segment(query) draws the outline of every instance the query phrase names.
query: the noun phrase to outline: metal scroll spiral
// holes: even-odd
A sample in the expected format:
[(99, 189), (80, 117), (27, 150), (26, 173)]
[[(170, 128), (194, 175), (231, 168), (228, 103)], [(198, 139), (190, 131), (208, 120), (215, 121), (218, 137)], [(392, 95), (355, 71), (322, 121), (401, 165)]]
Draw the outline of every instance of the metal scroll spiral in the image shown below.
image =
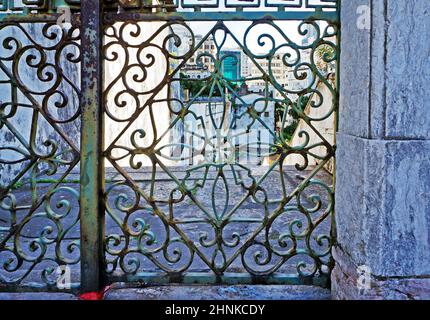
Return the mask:
[[(163, 23), (152, 35), (144, 34), (142, 25), (135, 23), (125, 23), (107, 27), (105, 33), (108, 40), (104, 49), (106, 61), (119, 63), (115, 74), (105, 90), (106, 114), (113, 122), (123, 123), (125, 127), (106, 149), (105, 156), (125, 180), (112, 183), (105, 195), (108, 216), (115, 222), (115, 231), (109, 232), (106, 241), (108, 273), (136, 274), (148, 268), (141, 265), (144, 258), (166, 273), (181, 273), (188, 271), (197, 257), (217, 275), (221, 275), (240, 259), (242, 269), (254, 276), (269, 276), (282, 271), (287, 264), (294, 262), (293, 273), (300, 277), (310, 277), (329, 274), (331, 266), (330, 250), (334, 240), (330, 231), (321, 226), (331, 218), (333, 211), (333, 191), (331, 186), (315, 177), (318, 172), (334, 155), (334, 147), (322, 137), (322, 142), (311, 144), (310, 132), (304, 131), (297, 133), (303, 138), (301, 144), (293, 146), (285, 142), (281, 135), (272, 131), (275, 141), (270, 155), (276, 155), (277, 159), (262, 177), (255, 177), (251, 167), (238, 163), (227, 163), (208, 157), (201, 163), (188, 168), (181, 177), (164, 165), (163, 159), (173, 160), (177, 158), (162, 153), (162, 138), (188, 115), (200, 121), (190, 108), (190, 104), (174, 97), (160, 98), (162, 89), (178, 82), (178, 74), (180, 69), (209, 36), (215, 37), (216, 55), (205, 53), (198, 58), (210, 58), (214, 63), (214, 69), (203, 81), (211, 80), (223, 89), (229, 84), (220, 74), (223, 57), (219, 54), (225, 42), (225, 37), (231, 37), (261, 72), (261, 79), (269, 83), (280, 93), (281, 98), (265, 97), (284, 104), (315, 131), (313, 123), (327, 119), (336, 112), (336, 89), (316, 63), (316, 54), (323, 45), (327, 52), (321, 59), (326, 63), (337, 62), (338, 49), (336, 41), (337, 27), (329, 24), (322, 29), (316, 22), (301, 22), (298, 28), (299, 35), (305, 36), (313, 29), (315, 36), (307, 45), (295, 43), (274, 21), (253, 21), (245, 32), (242, 41), (223, 23), (218, 21), (199, 44), (192, 30), (185, 23), (173, 22)], [(300, 155), (304, 161), (294, 167), (303, 173), (308, 169), (311, 173), (291, 192), (281, 191), (277, 199), (271, 199), (270, 192), (264, 184), (269, 174), (277, 168), (282, 176), (285, 160), (292, 155)], [(235, 221), (235, 213), (248, 201), (258, 204), (263, 216), (249, 235), (227, 231)], [(197, 240), (182, 228), (183, 221), (175, 216), (175, 207), (187, 204), (187, 200), (200, 210), (195, 219), (210, 226), (211, 230), (199, 230)], [(290, 67), (296, 80), (306, 80), (306, 84), (299, 91), (283, 87), (272, 69), (273, 58), (280, 53), (285, 66)], [(306, 96), (316, 97), (310, 103), (311, 108), (320, 108), (325, 98), (315, 86), (318, 81), (331, 93), (332, 106), (323, 116), (313, 117), (303, 109), (301, 101)], [(167, 132), (157, 132), (157, 115), (154, 105), (158, 102), (166, 102), (173, 118)], [(144, 157), (149, 161), (153, 179), (145, 184), (136, 180), (118, 162), (126, 160), (131, 171), (139, 173), (145, 169), (139, 155)], [(155, 175), (160, 172), (165, 173), (172, 183), (165, 195), (155, 195)], [(183, 148), (193, 148), (196, 154), (203, 154), (211, 145), (210, 133), (204, 131), (201, 139), (207, 141), (198, 147), (182, 142), (174, 143), (168, 147), (178, 145)], [(249, 44), (251, 32), (262, 25), (273, 33), (265, 32), (256, 37), (258, 46), (266, 48), (265, 53), (252, 51)], [(150, 129), (136, 129), (125, 134), (132, 124), (140, 121), (143, 109), (149, 112)], [(176, 23), (189, 33), (190, 42), (186, 43), (172, 29)], [(264, 121), (260, 118), (265, 109), (258, 110), (255, 102), (247, 112), (252, 113), (255, 121)], [(308, 167), (309, 156), (320, 159), (321, 165), (314, 169)], [(210, 207), (205, 206), (197, 195), (208, 191)], [(234, 188), (241, 188), (241, 198), (234, 203), (231, 193)], [(155, 66), (160, 77), (158, 81), (151, 83), (150, 76)], [(170, 46), (187, 47), (178, 54), (173, 54)], [(326, 154), (315, 154), (312, 149), (325, 146)], [(286, 227), (275, 227), (279, 220), (288, 221)], [(223, 197), (216, 198), (214, 194), (217, 189), (223, 190)], [(273, 31), (283, 40), (281, 45), (277, 44)], [(261, 67), (261, 61), (269, 61), (268, 70)], [(160, 225), (156, 234), (152, 225), (155, 220)], [(143, 142), (148, 134), (153, 129), (151, 141)], [(125, 115), (117, 111), (126, 108), (131, 111)], [(244, 219), (243, 223), (256, 223), (251, 219)], [(302, 57), (308, 51), (309, 62)], [(227, 178), (227, 172), (232, 172), (232, 178)], [(220, 123), (214, 123), (214, 127), (221, 127)], [(297, 96), (294, 101), (289, 95)], [(124, 139), (130, 142), (125, 146)]]
[[(0, 283), (10, 285), (23, 284), (27, 278), (32, 282), (42, 281), (46, 286), (51, 287), (55, 286), (57, 281), (59, 266), (72, 266), (78, 264), (80, 260), (79, 253), (79, 241), (69, 237), (78, 224), (79, 198), (77, 191), (68, 187), (58, 187), (48, 193), (41, 207), (34, 213), (19, 220), (25, 207), (20, 207), (14, 194), (9, 194), (1, 199), (0, 206), (3, 212), (9, 212), (10, 223), (15, 229), (15, 233), (7, 235), (10, 241), (2, 242), (2, 248), (0, 252), (1, 262)], [(63, 197), (67, 193), (67, 200)]]
[[(0, 131), (9, 135), (10, 144), (0, 146), (0, 166), (10, 168), (16, 175), (9, 184), (2, 187), (0, 191), (0, 218), (2, 223), (0, 243), (0, 285), (14, 285), (28, 283), (42, 283), (47, 287), (55, 289), (58, 267), (67, 265), (72, 266), (79, 263), (79, 235), (75, 235), (78, 226), (79, 198), (77, 191), (73, 188), (61, 185), (79, 161), (79, 146), (73, 132), (79, 132), (81, 111), (79, 105), (79, 83), (77, 79), (80, 59), (79, 36), (79, 28), (61, 29), (54, 23), (0, 23), (0, 66), (10, 90), (12, 98), (0, 101)], [(50, 181), (46, 188), (39, 185), (39, 179), (42, 175)], [(25, 114), (31, 114), (23, 129), (19, 125)], [(29, 131), (28, 137), (23, 133)]]

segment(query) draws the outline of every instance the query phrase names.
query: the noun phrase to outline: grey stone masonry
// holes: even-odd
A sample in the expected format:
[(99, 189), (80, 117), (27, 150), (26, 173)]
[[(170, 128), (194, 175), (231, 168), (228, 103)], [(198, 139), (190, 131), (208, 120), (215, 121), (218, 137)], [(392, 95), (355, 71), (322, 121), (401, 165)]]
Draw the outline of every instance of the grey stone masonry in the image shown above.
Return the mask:
[(430, 275), (430, 141), (393, 141), (371, 140), (338, 134), (338, 153), (337, 188), (338, 196), (336, 200), (337, 211), (338, 241), (356, 263), (370, 267), (374, 275), (381, 276), (421, 276)]
[[(340, 75), (340, 111), (339, 132), (337, 136), (336, 197), (336, 215), (338, 243), (333, 253), (337, 264), (332, 275), (332, 293), (334, 299), (430, 299), (430, 114), (427, 101), (429, 92), (430, 72), (430, 45), (428, 39), (430, 32), (430, 0), (355, 0), (341, 2), (342, 27)], [(370, 273), (371, 287), (360, 292), (357, 282), (359, 275), (357, 269), (364, 265)], [(369, 28), (358, 28), (356, 21), (363, 11), (356, 9), (364, 5), (370, 9)]]
[(337, 263), (332, 273), (332, 287), (331, 293), (333, 299), (342, 300), (347, 299), (352, 300), (430, 300), (430, 278), (410, 277), (403, 278), (387, 277), (379, 277), (371, 275), (369, 279), (370, 289), (366, 290), (362, 287), (356, 285), (361, 281), (356, 271), (358, 267), (349, 256), (344, 253), (341, 249), (337, 248), (332, 251)]
[[(355, 136), (366, 138), (393, 139), (430, 139), (430, 113), (426, 107), (429, 94), (428, 89), (430, 82), (430, 48), (428, 37), (430, 30), (430, 2), (426, 0), (350, 0), (341, 2), (341, 15), (342, 27), (340, 75), (340, 131)], [(357, 24), (361, 12), (356, 11), (362, 6), (366, 6), (370, 9), (369, 24), (371, 29), (360, 29)]]

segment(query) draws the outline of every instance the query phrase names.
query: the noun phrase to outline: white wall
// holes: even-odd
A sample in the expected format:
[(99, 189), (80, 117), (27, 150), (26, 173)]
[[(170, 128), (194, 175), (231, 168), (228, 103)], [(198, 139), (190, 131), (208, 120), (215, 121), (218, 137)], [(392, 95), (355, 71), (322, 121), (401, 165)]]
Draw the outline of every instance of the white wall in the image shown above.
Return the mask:
[[(331, 145), (334, 145), (334, 125), (335, 117), (333, 113), (327, 119), (320, 121), (312, 121), (312, 126), (314, 126), (315, 130), (310, 127), (305, 121), (300, 120), (297, 128), (290, 143), (291, 148), (298, 147), (305, 143), (306, 139), (304, 136), (300, 137), (299, 134), (303, 131), (309, 133), (309, 141), (306, 147), (316, 144), (318, 144), (322, 142), (321, 138), (317, 135), (316, 131), (320, 133)], [(323, 102), (321, 106), (317, 108), (311, 107), (311, 102), (317, 103), (319, 98), (314, 94), (309, 101), (304, 112), (310, 117), (316, 119), (320, 119), (329, 113), (333, 106), (333, 96), (328, 87), (324, 83), (320, 81), (316, 88), (323, 96)], [(288, 156), (284, 165), (295, 165), (297, 164), (304, 165), (304, 158), (298, 154), (293, 154)], [(327, 153), (326, 148), (322, 146), (318, 146), (309, 151), (317, 155), (323, 156)], [(315, 166), (322, 161), (312, 156), (309, 156), (309, 166)], [(334, 81), (331, 77), (330, 83), (334, 88)], [(326, 167), (330, 170), (332, 162)]]

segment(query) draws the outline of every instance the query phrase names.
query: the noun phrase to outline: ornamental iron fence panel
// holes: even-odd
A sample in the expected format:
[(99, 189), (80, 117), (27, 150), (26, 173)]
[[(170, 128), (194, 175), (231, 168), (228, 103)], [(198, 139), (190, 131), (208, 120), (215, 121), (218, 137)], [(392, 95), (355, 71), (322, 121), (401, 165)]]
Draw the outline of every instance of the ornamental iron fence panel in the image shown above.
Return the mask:
[(336, 238), (334, 214), (334, 162), (338, 104), (339, 10), (337, 0), (170, 0), (166, 1), (130, 0), (40, 0), (0, 1), (0, 291), (97, 291), (107, 284), (116, 282), (233, 284), (238, 283), (310, 284), (328, 286), (333, 262), (330, 252)]

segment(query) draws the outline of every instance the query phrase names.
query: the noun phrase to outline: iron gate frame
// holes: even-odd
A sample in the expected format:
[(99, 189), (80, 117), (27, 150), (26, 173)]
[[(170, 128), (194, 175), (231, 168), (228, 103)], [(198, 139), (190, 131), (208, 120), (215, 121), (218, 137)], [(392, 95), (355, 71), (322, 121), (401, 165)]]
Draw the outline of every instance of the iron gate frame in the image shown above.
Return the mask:
[[(276, 6), (278, 11), (248, 11), (242, 10), (253, 6), (241, 5), (225, 6), (236, 11), (217, 12), (201, 10), (205, 8), (218, 8), (221, 0), (214, 1), (212, 5), (188, 5), (191, 11), (179, 12), (175, 10), (175, 3), (167, 1), (159, 6), (148, 5), (148, 1), (99, 0), (55, 0), (51, 1), (39, 0), (35, 2), (29, 1), (33, 8), (13, 8), (13, 0), (8, 7), (8, 0), (2, 0), (0, 4), (0, 23), (45, 23), (57, 21), (63, 15), (56, 10), (66, 5), (72, 12), (72, 24), (80, 26), (81, 44), (81, 90), (80, 97), (81, 119), (80, 205), (80, 237), (81, 277), (79, 285), (73, 287), (70, 291), (91, 292), (98, 291), (107, 284), (105, 273), (105, 172), (103, 150), (104, 152), (103, 89), (103, 29), (107, 23), (132, 21), (136, 22), (155, 21), (179, 21), (183, 22), (198, 21), (281, 21), (299, 20), (305, 22), (323, 20), (337, 27), (336, 79), (335, 116), (338, 110), (340, 38), (340, 0), (327, 0), (327, 4), (334, 5), (331, 11), (325, 11), (320, 7), (311, 5), (308, 0), (299, 0), (297, 5)], [(292, 278), (279, 280), (271, 279), (270, 282), (277, 283), (304, 284), (302, 280)], [(185, 278), (179, 275), (182, 282), (189, 283), (202, 282), (199, 275), (190, 275)], [(36, 288), (30, 287), (18, 289), (7, 286), (0, 286), (0, 290), (17, 290), (22, 291), (45, 290), (45, 288)], [(328, 286), (330, 279), (309, 279), (308, 284)], [(242, 283), (243, 279), (229, 277), (220, 279), (225, 283)], [(334, 215), (331, 220), (332, 240), (336, 240)], [(290, 11), (291, 6), (300, 8), (304, 5), (311, 10)], [(160, 277), (155, 282), (167, 283), (173, 279)], [(268, 280), (263, 278), (252, 280), (256, 283), (264, 283)], [(120, 1), (123, 10), (117, 11), (113, 9), (118, 5)], [(183, 0), (176, 0), (181, 2), (183, 8), (187, 8)], [(270, 7), (268, 0), (264, 0), (266, 7)], [(336, 116), (335, 133), (337, 130), (337, 116)], [(263, 0), (256, 0), (259, 6)], [(208, 283), (215, 283), (212, 279)]]

